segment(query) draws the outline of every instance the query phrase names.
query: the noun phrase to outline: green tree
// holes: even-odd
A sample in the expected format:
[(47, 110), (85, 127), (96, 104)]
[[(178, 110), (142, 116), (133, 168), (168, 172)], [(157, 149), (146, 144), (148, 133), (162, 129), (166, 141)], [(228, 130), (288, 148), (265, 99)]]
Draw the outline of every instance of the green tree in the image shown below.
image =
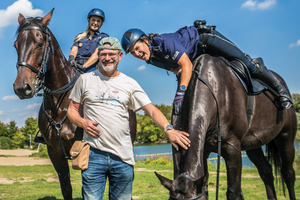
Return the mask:
[(4, 123), (0, 122), (0, 136), (2, 136), (6, 137), (7, 135), (8, 130), (6, 125)]
[(6, 125), (7, 129), (7, 133), (6, 137), (11, 138), (9, 139), (13, 139), (13, 137), (19, 130), (20, 129), (16, 126), (16, 122), (14, 121), (10, 121), (10, 123)]
[[(137, 136), (136, 140), (137, 142), (146, 143), (159, 142), (157, 141), (167, 140), (167, 136), (164, 132), (164, 131), (159, 128), (148, 115), (144, 113), (143, 115), (139, 114), (137, 114)], [(171, 116), (172, 106), (169, 106), (162, 104), (160, 105), (156, 105), (156, 106), (166, 117), (169, 121), (170, 123), (171, 119)]]
[(30, 142), (30, 134), (31, 136), (31, 141), (32, 139), (31, 143), (33, 140), (35, 135), (38, 130), (38, 120), (36, 118), (30, 117), (26, 119), (25, 124), (21, 129), (21, 132), (25, 138), (25, 144), (29, 146)]
[(28, 145), (28, 143), (26, 143), (26, 136), (21, 132), (17, 132), (13, 137), (12, 144), (12, 148), (25, 148), (23, 147)]
[(300, 94), (298, 93), (293, 93), (292, 96), (292, 98), (296, 112), (300, 112)]
[(7, 137), (1, 136), (0, 139), (0, 149), (11, 149), (12, 144), (12, 140), (11, 139)]

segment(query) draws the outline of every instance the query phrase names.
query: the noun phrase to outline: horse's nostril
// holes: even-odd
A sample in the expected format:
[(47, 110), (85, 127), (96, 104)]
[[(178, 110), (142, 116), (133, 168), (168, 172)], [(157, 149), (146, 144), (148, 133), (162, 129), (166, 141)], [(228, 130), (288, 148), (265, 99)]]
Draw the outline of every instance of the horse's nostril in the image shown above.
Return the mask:
[(31, 94), (32, 93), (32, 89), (30, 85), (27, 83), (25, 84), (24, 85), (24, 89), (26, 97), (27, 96)]

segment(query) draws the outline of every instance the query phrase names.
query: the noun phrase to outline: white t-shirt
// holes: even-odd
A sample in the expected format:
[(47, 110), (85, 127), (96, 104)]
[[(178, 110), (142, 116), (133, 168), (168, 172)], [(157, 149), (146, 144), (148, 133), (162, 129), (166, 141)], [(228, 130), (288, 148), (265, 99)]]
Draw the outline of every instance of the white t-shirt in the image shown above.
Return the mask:
[(84, 112), (84, 118), (100, 123), (97, 127), (100, 131), (101, 135), (97, 138), (93, 138), (84, 133), (83, 140), (88, 141), (91, 146), (102, 151), (111, 153), (120, 157), (125, 162), (131, 165), (135, 165), (129, 126), (129, 116), (128, 109), (135, 111), (148, 104), (151, 102), (148, 96), (135, 80), (122, 73), (115, 77), (107, 77), (100, 73), (98, 69), (89, 73), (82, 74), (78, 79), (72, 90), (69, 98), (75, 102), (83, 104)]

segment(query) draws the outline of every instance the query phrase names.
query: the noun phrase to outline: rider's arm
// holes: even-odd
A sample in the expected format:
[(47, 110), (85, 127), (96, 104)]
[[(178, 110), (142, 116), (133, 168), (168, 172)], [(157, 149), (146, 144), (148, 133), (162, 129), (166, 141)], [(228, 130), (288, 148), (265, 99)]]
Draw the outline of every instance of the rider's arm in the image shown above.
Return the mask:
[(76, 46), (72, 46), (71, 51), (69, 54), (70, 57), (71, 55), (75, 57), (73, 58), (76, 58), (78, 51), (78, 47)]
[(97, 62), (98, 58), (98, 48), (96, 48), (94, 52), (90, 57), (83, 65), (83, 67), (87, 68), (88, 67), (92, 65), (96, 62)]
[(183, 54), (178, 61), (178, 63), (181, 67), (182, 71), (181, 75), (181, 79), (180, 86), (183, 85), (185, 85), (187, 87), (191, 78), (192, 72), (192, 67), (193, 67), (192, 63), (186, 53), (183, 53)]

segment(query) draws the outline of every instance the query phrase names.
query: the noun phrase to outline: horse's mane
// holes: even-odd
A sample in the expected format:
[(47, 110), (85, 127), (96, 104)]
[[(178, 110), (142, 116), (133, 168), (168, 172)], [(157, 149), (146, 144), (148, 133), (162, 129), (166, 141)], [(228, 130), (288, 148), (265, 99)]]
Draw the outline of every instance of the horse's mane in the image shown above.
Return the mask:
[(25, 28), (31, 26), (37, 26), (42, 29), (44, 30), (46, 28), (41, 19), (42, 19), (41, 17), (37, 17), (33, 18), (34, 17), (28, 17), (30, 18), (25, 18), (21, 23), (16, 32), (16, 34), (19, 34), (20, 31)]

